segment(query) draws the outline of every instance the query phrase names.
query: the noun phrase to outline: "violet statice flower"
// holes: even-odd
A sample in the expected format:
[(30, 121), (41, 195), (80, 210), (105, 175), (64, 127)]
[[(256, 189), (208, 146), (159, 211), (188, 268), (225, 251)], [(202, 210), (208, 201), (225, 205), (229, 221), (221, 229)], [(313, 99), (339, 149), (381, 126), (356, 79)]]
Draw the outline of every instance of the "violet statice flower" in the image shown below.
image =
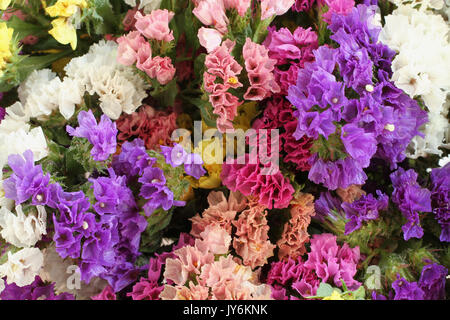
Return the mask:
[(6, 113), (6, 112), (4, 108), (2, 107), (0, 107), (0, 124), (5, 117)]
[(98, 214), (101, 215), (108, 213), (116, 213), (130, 210), (130, 208), (136, 208), (136, 204), (131, 190), (126, 185), (126, 176), (117, 176), (112, 168), (108, 168), (109, 177), (100, 177), (96, 179), (88, 179), (92, 184), (95, 198), (97, 201), (93, 207)]
[(435, 263), (433, 263), (424, 266), (418, 283), (420, 288), (424, 291), (424, 300), (444, 300), (446, 295), (445, 287), (448, 271), (445, 267)]
[(177, 167), (180, 165), (185, 163), (188, 155), (182, 145), (178, 144), (175, 143), (173, 147), (164, 146), (160, 145), (161, 151), (161, 152), (165, 158), (166, 163), (172, 166), (173, 167)]
[(127, 141), (123, 143), (121, 148), (121, 152), (118, 156), (114, 156), (113, 159), (112, 165), (115, 172), (120, 175), (125, 175), (128, 177), (133, 177), (137, 175), (142, 175), (144, 169), (155, 164), (156, 159), (149, 156), (146, 151), (145, 144), (143, 140), (138, 138), (130, 142)]
[(431, 173), (430, 178), (431, 176), (432, 193), (431, 197), (432, 201), (433, 212), (437, 221), (441, 227), (440, 241), (445, 242), (450, 242), (450, 173), (450, 162), (441, 168), (434, 168)]
[(102, 115), (99, 123), (98, 124), (91, 110), (87, 111), (81, 111), (78, 116), (79, 127), (75, 129), (70, 126), (66, 127), (67, 132), (72, 136), (86, 138), (93, 146), (91, 153), (92, 156), (95, 161), (105, 161), (110, 155), (115, 153), (117, 143), (116, 138), (118, 130), (115, 123), (110, 120), (106, 115)]
[(34, 281), (30, 284), (26, 286), (20, 287), (13, 283), (8, 284), (5, 280), (5, 287), (0, 294), (0, 299), (3, 300), (75, 300), (75, 297), (71, 294), (64, 292), (57, 295), (56, 296), (54, 288), (56, 283), (52, 283), (46, 286), (39, 276), (36, 276)]
[(44, 175), (41, 165), (35, 165), (32, 150), (26, 150), (23, 155), (10, 155), (8, 158), (8, 163), (14, 173), (2, 183), (5, 193), (5, 197), (10, 199), (15, 200), (16, 204), (20, 204), (32, 197), (32, 205), (45, 205), (49, 200), (49, 186), (50, 176), (48, 173)]
[(392, 197), (393, 202), (398, 206), (400, 210), (407, 220), (406, 224), (402, 226), (405, 241), (406, 241), (413, 237), (420, 238), (423, 236), (423, 230), (420, 224), (419, 212), (431, 212), (431, 192), (425, 188), (421, 188), (417, 181), (417, 174), (412, 168), (406, 171), (400, 167), (397, 171), (393, 172), (390, 176), (394, 190)]
[(309, 11), (313, 6), (315, 2), (315, 0), (296, 0), (293, 6), (292, 5), (292, 10), (296, 11), (297, 12), (302, 12)]
[(341, 139), (344, 145), (346, 152), (362, 166), (360, 167), (366, 167), (370, 165), (370, 160), (375, 153), (377, 149), (377, 141), (373, 133), (367, 132), (363, 129), (352, 123), (342, 126)]
[(381, 191), (377, 190), (378, 200), (372, 194), (364, 195), (360, 198), (352, 203), (343, 202), (341, 206), (345, 212), (346, 218), (350, 220), (345, 224), (345, 235), (347, 235), (360, 228), (361, 228), (363, 222), (377, 219), (379, 215), (379, 211), (386, 210), (388, 206), (389, 199), (387, 195), (383, 194)]
[(367, 178), (367, 177), (359, 162), (349, 157), (335, 161), (326, 161), (318, 157), (318, 154), (314, 154), (310, 157), (309, 162), (312, 166), (307, 177), (315, 183), (318, 184), (322, 183), (325, 187), (331, 190), (334, 190), (338, 188), (346, 188), (353, 184), (363, 185)]
[(206, 170), (203, 167), (203, 160), (199, 154), (195, 153), (190, 153), (192, 154), (189, 154), (186, 161), (184, 165), (185, 172), (190, 176), (194, 177), (196, 179), (201, 179), (199, 178), (206, 174)]
[(322, 192), (319, 197), (314, 203), (316, 215), (312, 217), (320, 221), (324, 221), (326, 218), (330, 218), (331, 220), (335, 221), (344, 217), (345, 213), (342, 209), (341, 202), (338, 198), (333, 196), (329, 191), (325, 192)]
[(397, 281), (393, 282), (392, 287), (395, 291), (394, 300), (424, 300), (425, 295), (423, 290), (419, 286), (417, 282), (409, 282), (405, 279), (397, 275)]

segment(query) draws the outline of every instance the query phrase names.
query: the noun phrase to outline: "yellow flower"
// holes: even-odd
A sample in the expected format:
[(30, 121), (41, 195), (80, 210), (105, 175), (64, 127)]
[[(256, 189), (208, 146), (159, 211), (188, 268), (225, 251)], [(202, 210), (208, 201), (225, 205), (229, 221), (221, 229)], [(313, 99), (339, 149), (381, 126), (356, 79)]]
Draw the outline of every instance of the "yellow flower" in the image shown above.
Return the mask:
[(11, 42), (14, 30), (12, 28), (8, 28), (6, 23), (1, 21), (0, 26), (0, 76), (4, 75), (3, 74), (3, 69), (5, 68), (6, 64), (10, 59), (12, 57), (11, 46)]
[(59, 0), (52, 6), (46, 7), (45, 10), (51, 17), (63, 17), (68, 18), (76, 14), (80, 7), (81, 8), (86, 8), (88, 3), (84, 0)]
[(245, 103), (238, 107), (238, 114), (233, 121), (233, 125), (235, 129), (241, 129), (245, 131), (251, 128), (251, 123), (254, 118), (258, 115), (257, 103), (253, 101), (251, 102)]
[(70, 23), (68, 19), (64, 18), (58, 18), (54, 20), (53, 19), (52, 24), (53, 28), (48, 33), (53, 36), (59, 43), (64, 44), (70, 44), (73, 50), (75, 50), (77, 45), (77, 36), (75, 27)]
[(0, 0), (0, 10), (6, 10), (8, 7), (11, 1), (12, 0)]
[(322, 300), (344, 300), (341, 296), (341, 295), (338, 291), (334, 290), (333, 290), (332, 294), (330, 296), (322, 298), (324, 299)]

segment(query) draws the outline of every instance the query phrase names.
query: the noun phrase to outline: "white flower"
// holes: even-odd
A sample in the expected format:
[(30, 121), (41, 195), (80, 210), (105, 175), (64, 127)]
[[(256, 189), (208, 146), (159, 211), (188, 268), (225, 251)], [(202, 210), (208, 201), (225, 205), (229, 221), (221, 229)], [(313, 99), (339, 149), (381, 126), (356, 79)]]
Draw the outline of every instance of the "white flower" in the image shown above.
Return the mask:
[(421, 6), (418, 11), (413, 5), (420, 3), (415, 1), (410, 5), (403, 5), (404, 1), (396, 1), (398, 7), (392, 14), (385, 17), (385, 24), (380, 34), (379, 40), (398, 52), (392, 63), (393, 74), (391, 79), (395, 84), (412, 98), (418, 98), (422, 100), (427, 108), (429, 121), (421, 129), (425, 136), (424, 138), (417, 136), (412, 140), (407, 153), (408, 157), (415, 158), (429, 154), (442, 154), (441, 147), (450, 147), (448, 137), (449, 133), (449, 123), (447, 119), (448, 107), (445, 100), (450, 91), (450, 43), (448, 37), (450, 30), (449, 26), (440, 15), (432, 13), (428, 8), (438, 9), (442, 7), (442, 1), (429, 0), (420, 2)]
[(35, 245), (41, 238), (43, 234), (46, 235), (46, 220), (47, 216), (44, 206), (36, 206), (37, 211), (33, 214), (29, 213), (26, 217), (20, 204), (16, 208), (17, 216), (4, 207), (0, 209), (0, 225), (2, 229), (0, 234), (6, 241), (17, 247), (30, 247)]
[(100, 41), (99, 43), (92, 46), (87, 54), (73, 59), (65, 68), (67, 76), (64, 80), (71, 79), (74, 86), (76, 82), (82, 93), (86, 91), (91, 95), (98, 94), (100, 102), (100, 107), (105, 114), (113, 120), (117, 120), (123, 111), (129, 115), (142, 105), (142, 101), (147, 95), (145, 91), (148, 87), (143, 79), (138, 75), (133, 72), (131, 67), (123, 66), (116, 61), (117, 51), (117, 44), (111, 41)]
[(4, 119), (0, 125), (0, 169), (7, 163), (8, 156), (12, 154), (22, 154), (28, 149), (32, 151), (34, 156), (34, 160), (38, 161), (47, 156), (49, 151), (47, 145), (46, 139), (41, 127), (36, 127), (30, 130), (30, 125), (23, 122), (17, 121), (10, 119)]
[(43, 265), (43, 255), (41, 251), (37, 248), (25, 248), (13, 254), (10, 252), (8, 252), (8, 259), (6, 263), (0, 265), (0, 275), (6, 276), (6, 280), (8, 284), (15, 283), (17, 286), (22, 287), (30, 284), (34, 281), (35, 277), (39, 272)]

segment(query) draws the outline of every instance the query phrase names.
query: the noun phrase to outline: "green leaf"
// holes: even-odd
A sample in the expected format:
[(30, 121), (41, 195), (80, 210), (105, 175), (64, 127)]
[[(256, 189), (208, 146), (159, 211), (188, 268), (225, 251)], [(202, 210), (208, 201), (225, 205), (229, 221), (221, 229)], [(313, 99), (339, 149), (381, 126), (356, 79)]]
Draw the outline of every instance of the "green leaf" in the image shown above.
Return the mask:
[(326, 283), (322, 282), (323, 283), (320, 283), (318, 290), (317, 288), (316, 296), (319, 297), (326, 297), (330, 296), (333, 292), (333, 290), (334, 290), (332, 286)]
[(213, 108), (211, 104), (209, 102), (199, 98), (195, 98), (185, 97), (186, 100), (192, 104), (200, 109), (201, 114), (202, 118), (207, 125), (211, 127), (216, 127), (216, 121), (217, 117), (213, 112)]
[(151, 94), (153, 98), (157, 101), (159, 106), (164, 107), (166, 107), (173, 106), (176, 98), (178, 94), (179, 90), (176, 82), (176, 78), (174, 78), (167, 84), (166, 85), (157, 87)]
[(18, 35), (17, 36), (18, 39), (22, 39), (29, 35), (33, 35), (37, 37), (42, 37), (48, 35), (48, 30), (44, 27), (43, 26), (26, 22), (18, 18), (17, 16), (13, 15), (7, 23), (7, 26), (14, 29), (14, 35)]

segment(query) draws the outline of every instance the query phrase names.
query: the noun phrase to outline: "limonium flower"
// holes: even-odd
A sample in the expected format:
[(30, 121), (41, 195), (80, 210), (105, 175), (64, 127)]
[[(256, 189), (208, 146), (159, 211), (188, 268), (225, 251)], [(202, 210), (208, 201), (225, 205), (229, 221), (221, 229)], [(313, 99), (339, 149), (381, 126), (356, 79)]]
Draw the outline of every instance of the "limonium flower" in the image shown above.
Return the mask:
[(11, 2), (11, 0), (0, 0), (0, 10), (6, 10)]
[(62, 44), (70, 44), (73, 50), (75, 50), (77, 46), (77, 38), (76, 29), (74, 25), (72, 20), (73, 16), (80, 12), (80, 10), (88, 6), (86, 0), (59, 0), (53, 5), (45, 8), (46, 13), (52, 17), (58, 17), (52, 21), (52, 28), (49, 32), (56, 40)]
[(450, 209), (449, 205), (450, 199), (450, 163), (447, 163), (443, 168), (437, 168), (433, 169), (431, 173), (432, 190), (432, 204), (433, 212), (435, 215), (435, 219), (437, 220), (441, 227), (440, 241), (450, 242)]
[(79, 127), (75, 129), (70, 126), (66, 127), (67, 132), (72, 136), (81, 137), (86, 138), (93, 146), (91, 153), (94, 160), (99, 161), (105, 161), (110, 155), (115, 153), (117, 142), (116, 140), (117, 132), (116, 124), (109, 119), (106, 115), (102, 115), (99, 123), (98, 124), (91, 110), (87, 111), (81, 111), (78, 116)]
[(0, 22), (0, 77), (2, 76), (4, 72), (3, 70), (6, 66), (12, 56), (11, 47), (11, 43), (14, 30), (12, 28), (8, 28), (6, 23), (4, 22)]

